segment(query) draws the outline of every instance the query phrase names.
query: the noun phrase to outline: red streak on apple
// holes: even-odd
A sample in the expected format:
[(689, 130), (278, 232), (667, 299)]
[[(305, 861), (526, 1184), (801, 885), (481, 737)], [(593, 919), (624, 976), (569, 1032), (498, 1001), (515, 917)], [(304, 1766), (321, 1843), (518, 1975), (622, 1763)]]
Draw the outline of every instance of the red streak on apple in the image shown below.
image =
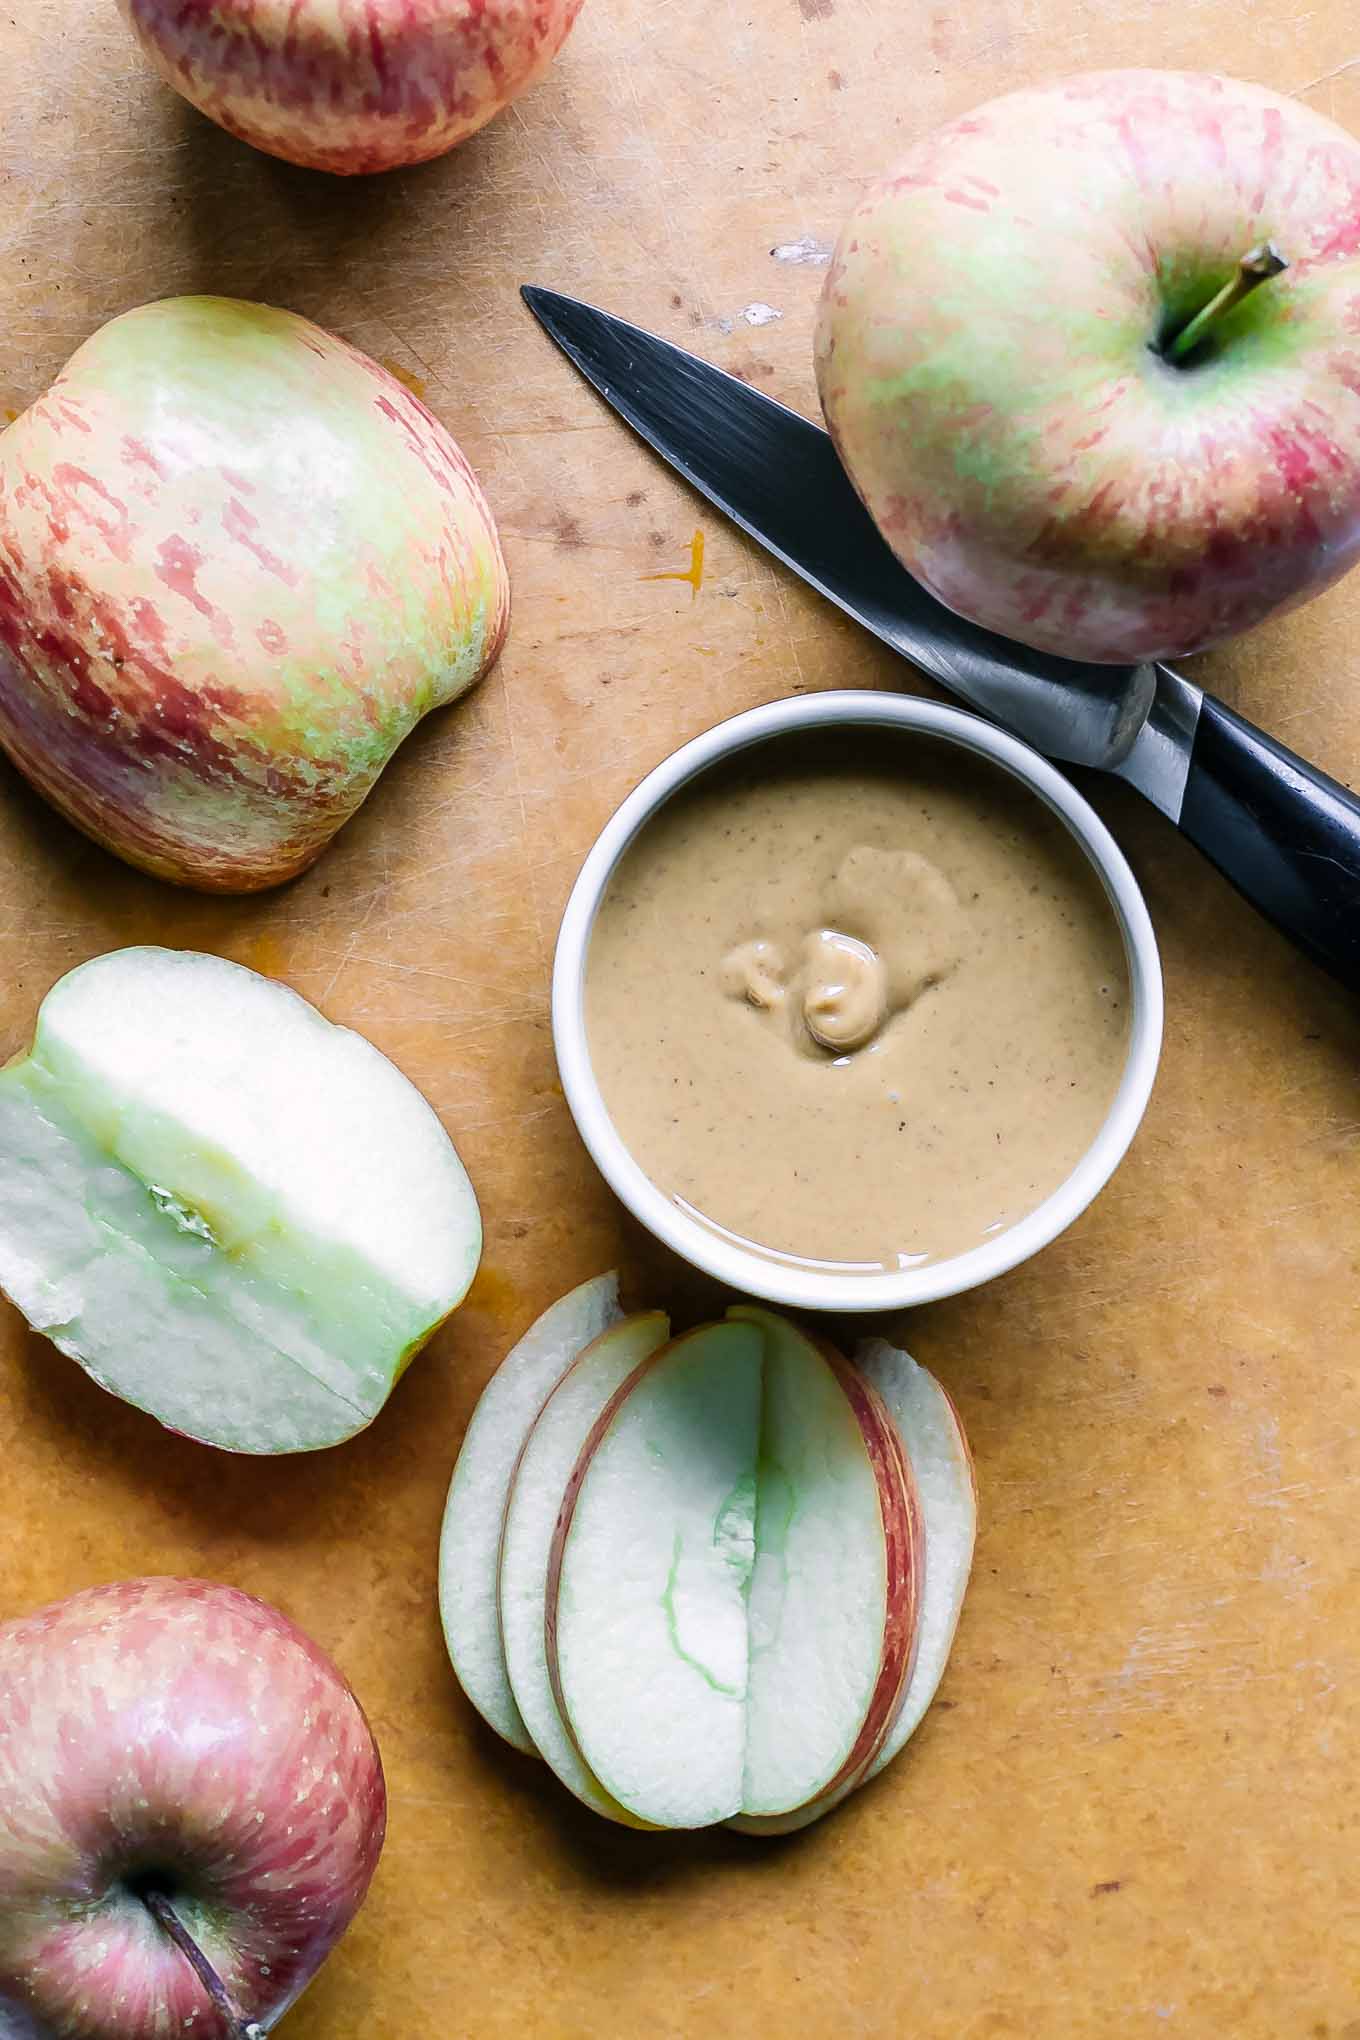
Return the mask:
[(143, 1878), (166, 1890), (184, 1924), (247, 2017), (274, 2023), (339, 1939), (365, 1895), (385, 1837), (385, 1791), (376, 1746), (358, 1703), (329, 1659), (279, 1612), (231, 1588), (183, 1579), (144, 1579), (93, 1589), (0, 1628), (0, 2028), (12, 2017), (74, 2040), (145, 2040), (186, 2030), (219, 2040), (224, 2028), (183, 1954), (154, 1926), (136, 1891)]
[[(246, 891), (280, 882), (305, 868), (362, 800), (413, 723), (475, 682), (495, 658), (507, 626), (508, 584), (494, 524), (471, 467), (434, 414), (360, 351), (287, 313), (221, 299), (179, 299), (140, 308), (105, 327), (80, 349), (52, 390), (0, 436), (0, 743), (41, 792), (98, 842), (157, 875), (211, 890)], [(65, 433), (74, 416), (83, 432), (80, 464), (67, 459)]]
[[(902, 562), (951, 609), (1046, 651), (1111, 663), (1183, 655), (1229, 636), (1322, 590), (1360, 555), (1360, 142), (1307, 107), (1254, 85), (1191, 72), (1097, 72), (1001, 98), (921, 141), (852, 215), (826, 279), (817, 340), (818, 380), (828, 425), (859, 493)], [(1214, 299), (1249, 250), (1271, 241), (1289, 265), (1227, 310), (1181, 361), (1167, 359), (1167, 342)]]
[(821, 1799), (858, 1779), (877, 1756), (901, 1707), (913, 1669), (919, 1637), (921, 1599), (924, 1586), (925, 1532), (915, 1477), (898, 1432), (877, 1390), (838, 1349), (819, 1339), (818, 1349), (838, 1379), (857, 1421), (876, 1476), (886, 1551), (887, 1592), (885, 1629), (879, 1673), (861, 1730), (841, 1769), (816, 1796)]
[(549, 1552), (544, 1609), (545, 1656), (554, 1703), (566, 1731), (583, 1762), (588, 1762), (573, 1729), (562, 1686), (557, 1645), (558, 1605), (564, 1553), (579, 1495), (594, 1455), (608, 1433), (623, 1403), (662, 1358), (673, 1358), (676, 1347), (708, 1329), (700, 1327), (676, 1340), (661, 1344), (638, 1365), (616, 1389), (589, 1430), (570, 1473), (556, 1519)]
[(228, 132), (278, 157), (339, 174), (359, 174), (421, 162), (442, 154), (473, 133), (543, 74), (572, 28), (583, 0), (119, 0), (122, 11), (160, 76)]
[[(817, 1802), (840, 1793), (859, 1780), (881, 1750), (905, 1698), (917, 1652), (925, 1561), (925, 1532), (915, 1478), (898, 1432), (877, 1390), (838, 1349), (819, 1339), (813, 1342), (837, 1379), (859, 1427), (876, 1478), (886, 1557), (886, 1611), (880, 1666), (862, 1724), (842, 1766), (816, 1795)], [(700, 1327), (650, 1354), (619, 1386), (593, 1424), (574, 1465), (557, 1516), (550, 1550), (545, 1599), (545, 1654), (554, 1701), (565, 1728), (586, 1762), (572, 1727), (561, 1682), (557, 1643), (558, 1604), (564, 1553), (582, 1486), (594, 1455), (610, 1431), (620, 1409), (651, 1369), (674, 1358), (677, 1346), (704, 1334), (709, 1327)]]

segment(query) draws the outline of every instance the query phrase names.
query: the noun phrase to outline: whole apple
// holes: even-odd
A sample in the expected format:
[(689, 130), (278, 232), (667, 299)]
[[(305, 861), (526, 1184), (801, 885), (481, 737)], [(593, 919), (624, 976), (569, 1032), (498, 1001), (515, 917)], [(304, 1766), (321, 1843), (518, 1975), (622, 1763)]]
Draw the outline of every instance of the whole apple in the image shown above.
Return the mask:
[(495, 659), (508, 621), (508, 583), (494, 523), (475, 476), (449, 433), (406, 388), (356, 349), (288, 312), (221, 298), (184, 298), (147, 305), (108, 324), (81, 348), (49, 391), (0, 436), (0, 745), (43, 794), (104, 847), (157, 875), (208, 890), (242, 892), (273, 885), (305, 869), (363, 800), (400, 742), (422, 716), (468, 689)]
[(416, 164), (443, 154), (483, 126), (546, 71), (576, 19), (583, 0), (119, 0), (121, 10), (159, 73), (191, 103), (229, 132), (266, 152), (304, 166), (345, 175)]
[(823, 408), (845, 465), (880, 530), (908, 569), (956, 613), (1041, 649), (1091, 661), (1132, 661), (1194, 652), (1318, 592), (1351, 566), (1360, 548), (1360, 143), (1307, 107), (1258, 86), (1202, 74), (1129, 71), (1087, 75), (993, 101), (924, 140), (864, 199), (845, 227), (822, 299), (815, 357)]
[(235, 1589), (189, 1579), (147, 1578), (92, 1589), (0, 1628), (0, 2030), (34, 2040), (151, 2040), (191, 2032), (200, 2040), (237, 2040), (241, 2031), (272, 2029), (342, 1936), (364, 1897), (383, 1845), (386, 1801), (380, 1758), (363, 1712), (333, 1663), (282, 1614)]

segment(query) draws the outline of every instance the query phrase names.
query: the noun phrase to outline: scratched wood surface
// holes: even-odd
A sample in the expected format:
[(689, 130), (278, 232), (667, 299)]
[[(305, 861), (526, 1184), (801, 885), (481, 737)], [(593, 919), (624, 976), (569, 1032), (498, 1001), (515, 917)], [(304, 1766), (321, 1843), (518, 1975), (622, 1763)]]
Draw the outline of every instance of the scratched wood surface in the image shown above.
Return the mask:
[[(236, 1582), (280, 1603), (339, 1656), (375, 1719), (391, 1779), (391, 1840), (366, 1913), (285, 2028), (296, 2039), (811, 2035), (1014, 2036), (1360, 2037), (1360, 1908), (1352, 1800), (1360, 1761), (1360, 1588), (1353, 1554), (1360, 1447), (1360, 1115), (1357, 1019), (1130, 794), (1092, 788), (1144, 882), (1164, 947), (1170, 1012), (1162, 1079), (1142, 1136), (1112, 1188), (1064, 1241), (987, 1292), (918, 1313), (906, 1336), (956, 1393), (975, 1444), (984, 1514), (976, 1579), (942, 1700), (905, 1761), (847, 1811), (789, 1845), (621, 1834), (594, 1822), (478, 1727), (445, 1666), (433, 1604), (437, 1531), (448, 1473), (474, 1397), (513, 1337), (560, 1290), (618, 1259), (632, 1300), (697, 1311), (703, 1288), (626, 1226), (579, 1148), (556, 1085), (546, 1014), (550, 949), (563, 896), (598, 825), (646, 767), (724, 713), (801, 688), (913, 685), (912, 676), (701, 507), (602, 411), (519, 309), (514, 286), (531, 279), (593, 297), (695, 346), (797, 406), (813, 405), (808, 338), (824, 248), (867, 178), (923, 127), (1007, 86), (1098, 63), (1215, 66), (1276, 83), (1360, 130), (1360, 28), (1346, 0), (615, 0), (593, 0), (550, 81), (451, 160), (365, 185), (334, 184), (258, 157), (193, 116), (143, 70), (109, 0), (26, 0), (0, 17), (0, 407), (22, 408), (96, 324), (145, 298), (198, 289), (269, 298), (335, 327), (409, 377), (463, 440), (499, 512), (516, 585), (512, 639), (493, 679), (414, 737), (362, 815), (303, 883), (249, 903), (197, 900), (133, 875), (82, 842), (0, 772), (0, 1058), (25, 1043), (39, 996), (62, 970), (111, 946), (153, 938), (214, 949), (284, 978), (387, 1049), (437, 1104), (474, 1175), (487, 1219), (487, 1259), (471, 1300), (362, 1440), (288, 1465), (223, 1461), (112, 1402), (4, 1310), (0, 1325), (5, 1511), (0, 1617), (111, 1576), (184, 1569)], [(1347, 780), (1360, 778), (1360, 580), (1202, 667), (1222, 692)], [(704, 535), (702, 585), (679, 577)]]

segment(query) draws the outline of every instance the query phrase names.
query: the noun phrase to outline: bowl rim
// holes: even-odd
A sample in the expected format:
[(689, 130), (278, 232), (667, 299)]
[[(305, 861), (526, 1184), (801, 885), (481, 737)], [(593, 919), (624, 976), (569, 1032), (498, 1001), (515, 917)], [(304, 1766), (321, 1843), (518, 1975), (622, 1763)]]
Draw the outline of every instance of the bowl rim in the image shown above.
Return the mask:
[[(622, 802), (598, 835), (578, 873), (560, 922), (552, 974), (552, 1032), (563, 1091), (581, 1138), (612, 1191), (648, 1231), (688, 1263), (738, 1291), (791, 1309), (835, 1312), (893, 1311), (935, 1301), (986, 1283), (1032, 1257), (1074, 1222), (1110, 1179), (1130, 1145), (1148, 1104), (1159, 1060), (1165, 1010), (1158, 944), (1141, 890), (1121, 850), (1088, 801), (1054, 765), (1019, 739), (975, 714), (920, 697), (859, 689), (792, 696), (741, 712), (685, 743), (654, 767)], [(955, 745), (1001, 768), (1037, 796), (1065, 825), (1099, 877), (1122, 935), (1128, 970), (1132, 1011), (1125, 1067), (1101, 1130), (1071, 1173), (1043, 1202), (1000, 1234), (965, 1252), (905, 1269), (855, 1273), (821, 1269), (752, 1249), (692, 1218), (649, 1179), (613, 1125), (591, 1066), (584, 1008), (586, 963), (596, 913), (616, 865), (653, 815), (689, 782), (719, 762), (779, 737), (829, 726), (894, 729)]]

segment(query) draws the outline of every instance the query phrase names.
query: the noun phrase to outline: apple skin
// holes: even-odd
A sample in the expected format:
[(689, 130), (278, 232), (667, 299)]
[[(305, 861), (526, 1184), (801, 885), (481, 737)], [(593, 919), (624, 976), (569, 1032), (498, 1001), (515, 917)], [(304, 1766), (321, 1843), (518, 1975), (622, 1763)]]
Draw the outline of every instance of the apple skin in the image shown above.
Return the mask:
[(820, 1337), (814, 1341), (850, 1403), (875, 1474), (883, 1523), (887, 1579), (886, 1620), (879, 1673), (859, 1736), (838, 1774), (816, 1795), (819, 1801), (858, 1782), (879, 1753), (903, 1704), (916, 1660), (924, 1586), (925, 1532), (917, 1483), (900, 1434), (876, 1388), (839, 1350)]
[(577, 17), (584, 0), (119, 0), (121, 10), (159, 74), (198, 109), (236, 137), (292, 163), (339, 174), (362, 174), (422, 162), (443, 154), (482, 127), (548, 69)]
[(246, 2016), (272, 2028), (343, 1934), (362, 1901), (381, 1852), (387, 1802), (379, 1754), (360, 1706), (332, 1662), (279, 1612), (232, 1588), (187, 1579), (148, 1578), (95, 1588), (0, 1628), (0, 2028), (42, 2040), (161, 2040), (190, 2031), (201, 2040), (225, 2040), (225, 2030), (188, 1963), (122, 1880), (163, 1871), (177, 1911)]
[[(1127, 71), (1088, 74), (993, 101), (921, 141), (850, 217), (826, 282), (817, 328), (816, 363), (823, 410), (845, 466), (885, 538), (910, 571), (955, 612), (1042, 650), (1101, 663), (1183, 655), (1228, 637), (1318, 592), (1348, 569), (1360, 550), (1360, 142), (1305, 106), (1260, 87), (1206, 74)], [(1270, 238), (1292, 266), (1241, 302), (1197, 360), (1173, 366), (1155, 346), (1210, 300), (1254, 243)]]
[(359, 351), (286, 311), (219, 298), (182, 298), (146, 305), (107, 324), (78, 351), (49, 391), (0, 436), (0, 744), (41, 793), (96, 841), (145, 871), (208, 891), (246, 892), (277, 884), (306, 868), (361, 802), (413, 724), (472, 685), (495, 659), (508, 622), (509, 585), (494, 523), (476, 478), (449, 433), (407, 389)]

